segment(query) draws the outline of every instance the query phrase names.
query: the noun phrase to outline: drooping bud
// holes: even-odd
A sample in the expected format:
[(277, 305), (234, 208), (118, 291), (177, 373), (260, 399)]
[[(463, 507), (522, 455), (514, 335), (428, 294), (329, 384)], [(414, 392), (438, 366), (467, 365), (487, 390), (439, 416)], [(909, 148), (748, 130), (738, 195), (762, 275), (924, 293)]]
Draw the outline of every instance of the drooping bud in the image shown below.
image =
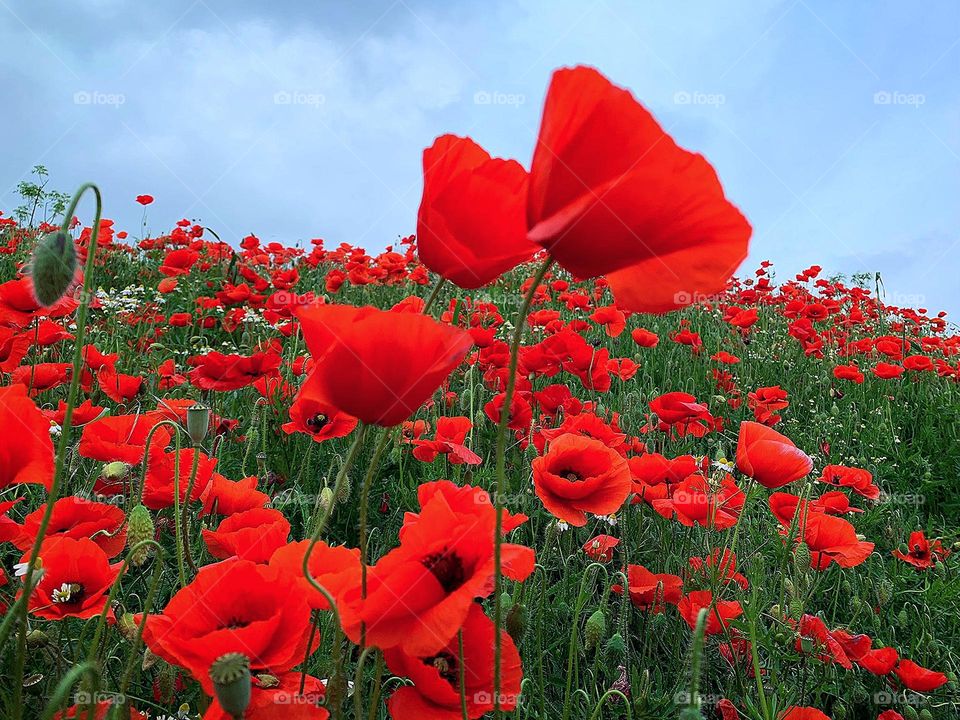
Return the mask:
[(329, 512), (334, 499), (334, 495), (332, 489), (326, 485), (321, 491), (319, 497), (319, 504), (321, 509), (325, 512)]
[(605, 614), (601, 609), (597, 609), (588, 619), (585, 626), (584, 637), (584, 644), (586, 649), (593, 649), (603, 638), (606, 634), (607, 626)]
[(131, 613), (124, 613), (118, 616), (117, 623), (117, 628), (121, 635), (128, 641), (134, 640), (138, 631), (138, 627), (133, 614)]
[(187, 432), (194, 446), (198, 446), (202, 443), (206, 436), (208, 431), (210, 419), (210, 409), (198, 403), (188, 408), (186, 412), (186, 420)]
[(151, 554), (151, 545), (145, 545), (137, 546), (144, 541), (153, 539), (155, 535), (155, 528), (153, 520), (148, 509), (142, 505), (137, 505), (131, 511), (128, 517), (127, 534), (127, 548), (132, 552), (130, 556), (130, 563), (136, 567), (141, 567)]
[(526, 607), (521, 601), (511, 606), (506, 616), (505, 623), (505, 628), (515, 643), (519, 643), (525, 632), (527, 625), (527, 619), (528, 615)]
[(225, 712), (236, 720), (241, 720), (249, 704), (251, 696), (251, 677), (248, 657), (238, 652), (232, 652), (221, 656), (211, 665), (209, 673), (214, 687), (214, 693), (219, 704)]
[(66, 294), (74, 281), (77, 267), (77, 256), (74, 241), (68, 234), (62, 231), (46, 233), (37, 243), (30, 264), (31, 277), (37, 302), (46, 307), (52, 306)]

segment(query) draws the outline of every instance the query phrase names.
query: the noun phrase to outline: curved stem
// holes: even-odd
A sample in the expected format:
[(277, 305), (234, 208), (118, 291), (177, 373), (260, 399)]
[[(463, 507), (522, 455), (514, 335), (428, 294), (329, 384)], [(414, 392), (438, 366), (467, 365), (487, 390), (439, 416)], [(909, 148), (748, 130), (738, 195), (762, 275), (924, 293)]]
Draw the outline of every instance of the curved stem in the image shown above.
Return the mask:
[(438, 279), (426, 301), (423, 309), (422, 314), (426, 315), (432, 308), (432, 307), (438, 299), (440, 292), (447, 282), (446, 278), (441, 278)]
[[(59, 497), (64, 473), (65, 462), (71, 434), (73, 415), (77, 397), (83, 360), (83, 350), (94, 269), (102, 206), (102, 197), (99, 188), (92, 183), (84, 183), (74, 194), (61, 226), (61, 231), (67, 234), (78, 203), (85, 192), (90, 189), (95, 195), (96, 208), (86, 260), (81, 297), (76, 319), (77, 327), (71, 377), (62, 427), (57, 449), (53, 479), (49, 491), (45, 510), (29, 555), (28, 567), (33, 568), (36, 564), (40, 549), (52, 516), (54, 504)], [(25, 661), (25, 651), (18, 652), (12, 681), (14, 694), (14, 720), (22, 718), (22, 684)], [(25, 649), (25, 639), (27, 628), (27, 602), (21, 606), (19, 628), (21, 639), (20, 646)]]
[[(94, 664), (88, 662), (72, 667), (64, 676), (56, 688), (42, 715), (40, 720), (51, 720), (60, 704), (64, 702), (71, 688), (83, 675), (87, 675), (94, 685), (99, 679), (99, 672)], [(90, 703), (92, 705), (92, 692)], [(80, 717), (79, 713), (75, 716)]]
[(507, 481), (505, 469), (505, 459), (507, 430), (515, 387), (520, 343), (522, 338), (528, 312), (540, 283), (552, 265), (553, 259), (548, 257), (540, 266), (535, 274), (516, 318), (510, 349), (510, 357), (507, 383), (497, 429), (496, 456), (496, 476), (493, 496), (496, 513), (496, 522), (494, 544), (494, 681), (493, 685), (494, 719), (498, 720), (501, 716), (500, 703), (502, 642), (501, 634), (502, 618), (501, 584), (501, 549), (503, 529), (503, 514), (504, 494), (507, 488)]

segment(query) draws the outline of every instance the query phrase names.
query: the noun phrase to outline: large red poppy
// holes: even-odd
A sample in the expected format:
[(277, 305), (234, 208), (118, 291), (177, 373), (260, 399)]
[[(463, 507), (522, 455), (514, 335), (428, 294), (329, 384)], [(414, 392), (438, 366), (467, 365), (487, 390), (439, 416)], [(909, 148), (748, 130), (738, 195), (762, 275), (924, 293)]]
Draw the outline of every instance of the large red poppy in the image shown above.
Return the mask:
[[(126, 541), (126, 519), (123, 511), (114, 505), (88, 500), (84, 498), (70, 496), (56, 500), (45, 534), (46, 540), (53, 537), (88, 538), (92, 540), (110, 557), (118, 555), (124, 548)], [(42, 505), (36, 510), (28, 514), (24, 519), (21, 536), (14, 542), (20, 550), (27, 550), (33, 546), (43, 516), (46, 510), (46, 505)]]
[[(666, 604), (676, 605), (682, 597), (683, 580), (679, 576), (668, 574), (655, 574), (642, 565), (630, 564), (627, 569), (628, 586), (627, 590), (632, 604), (642, 610), (651, 610), (655, 613), (663, 613)], [(616, 594), (622, 594), (624, 590), (623, 586), (615, 583), (611, 588)]]
[(246, 510), (226, 517), (215, 530), (203, 529), (202, 535), (208, 549), (213, 557), (223, 559), (234, 556), (260, 563), (266, 563), (277, 549), (286, 543), (290, 530), (290, 524), (281, 512), (275, 509), (262, 507)]
[[(484, 613), (480, 605), (472, 604), (462, 627), (463, 667), (460, 666), (459, 638), (454, 637), (438, 650), (426, 655), (410, 655), (398, 649), (385, 650), (384, 658), (390, 671), (396, 675), (411, 678), (413, 685), (400, 688), (388, 699), (388, 709), (393, 720), (461, 720), (461, 674), (464, 681), (463, 694), (466, 700), (467, 718), (479, 718), (493, 709), (494, 632), (494, 624)], [(519, 698), (522, 673), (520, 657), (512, 638), (501, 629), (501, 678), (499, 702), (501, 709), (508, 711), (515, 709)]]
[[(361, 574), (360, 553), (358, 549), (341, 546), (330, 546), (322, 541), (318, 541), (311, 552), (308, 568), (313, 579), (330, 593), (335, 598), (346, 590), (359, 584)], [(329, 603), (324, 595), (308, 582), (303, 573), (303, 558), (310, 544), (308, 540), (286, 544), (278, 548), (269, 559), (269, 566), (276, 569), (294, 579), (300, 586), (312, 608), (324, 610), (329, 609)]]
[[(39, 554), (42, 577), (30, 596), (29, 607), (31, 614), (45, 619), (58, 620), (68, 617), (90, 618), (100, 614), (105, 606), (110, 588), (120, 572), (121, 562), (111, 565), (106, 554), (98, 545), (88, 538), (77, 539), (62, 536), (46, 539), (41, 546)], [(20, 562), (27, 563), (31, 557), (28, 551)]]
[(619, 306), (637, 311), (662, 312), (695, 302), (699, 296), (719, 292), (747, 254), (750, 225), (739, 211), (727, 201), (715, 171), (702, 156), (680, 148), (651, 115), (628, 91), (613, 85), (594, 68), (580, 67), (556, 70), (547, 93), (540, 132), (531, 167), (527, 215), (530, 238), (544, 246), (559, 263), (580, 278), (606, 274)]
[(372, 307), (314, 304), (297, 308), (294, 312), (302, 324), (303, 333), (314, 360), (314, 367), (301, 393), (312, 392), (335, 407), (367, 423), (392, 427), (411, 416), (432, 394), (460, 362), (472, 346), (471, 336), (467, 333), (419, 314), (378, 310)]
[[(494, 588), (494, 544), (496, 512), (487, 495), (478, 489), (466, 487), (453, 493), (438, 486), (429, 491), (419, 514), (406, 519), (399, 547), (389, 552), (368, 570), (366, 599), (360, 586), (345, 591), (337, 601), (345, 633), (356, 642), (359, 638), (361, 625), (366, 624), (366, 642), (384, 649), (396, 647), (411, 655), (428, 656), (446, 646), (465, 620), (475, 599), (488, 596)], [(501, 546), (502, 573), (514, 580), (524, 580), (533, 571), (534, 555), (532, 549), (504, 542)], [(471, 496), (475, 501), (468, 508), (466, 503)]]
[[(317, 705), (323, 702), (325, 695), (325, 687), (321, 681), (309, 675), (304, 676), (297, 672), (288, 672), (278, 677), (272, 676), (255, 676), (251, 678), (251, 698), (243, 716), (243, 720), (326, 720), (329, 716), (329, 711)], [(222, 709), (215, 699), (203, 716), (203, 720), (234, 720), (233, 716)]]
[(422, 264), (462, 288), (476, 288), (487, 284), (518, 264), (530, 258), (540, 247), (526, 238), (525, 206), (528, 177), (526, 170), (516, 161), (493, 158), (470, 138), (442, 135), (423, 154), (424, 187), (417, 223), (418, 251)]
[(54, 469), (53, 445), (50, 436), (50, 423), (27, 395), (26, 388), (21, 384), (0, 388), (0, 425), (3, 429), (4, 437), (0, 447), (0, 489), (19, 483), (33, 483), (42, 484), (49, 490), (53, 481)]
[(532, 462), (533, 476), (535, 491), (547, 510), (558, 518), (574, 526), (584, 526), (587, 521), (586, 512), (599, 515), (613, 514), (621, 507), (632, 489), (630, 470), (626, 460), (617, 452), (598, 440), (580, 435), (564, 434), (551, 442), (548, 452)]
[(201, 568), (192, 582), (175, 594), (161, 614), (149, 615), (144, 630), (144, 639), (150, 650), (169, 662), (187, 669), (209, 695), (213, 695), (213, 686), (209, 674), (210, 667), (217, 658), (229, 652), (239, 652), (248, 657), (252, 671), (266, 671), (275, 674), (288, 670), (304, 660), (310, 635), (310, 609), (304, 596), (292, 579), (272, 568), (245, 560), (231, 559)]
[(750, 421), (741, 422), (735, 461), (739, 470), (769, 489), (775, 489), (786, 485), (809, 474), (813, 466), (812, 460), (788, 438), (776, 431), (762, 424)]

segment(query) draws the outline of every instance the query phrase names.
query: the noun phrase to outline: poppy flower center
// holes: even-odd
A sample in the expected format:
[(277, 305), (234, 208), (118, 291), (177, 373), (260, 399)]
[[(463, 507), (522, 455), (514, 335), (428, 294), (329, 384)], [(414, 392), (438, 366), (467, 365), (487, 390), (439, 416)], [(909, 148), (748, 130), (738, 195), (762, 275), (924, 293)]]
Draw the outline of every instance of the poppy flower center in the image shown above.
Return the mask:
[(462, 560), (455, 554), (445, 551), (429, 555), (422, 560), (422, 564), (429, 570), (447, 593), (452, 592), (464, 584), (466, 575)]
[(435, 656), (424, 659), (424, 664), (434, 667), (442, 678), (455, 687), (459, 687), (458, 667), (456, 658), (452, 655), (448, 653), (442, 652)]
[(580, 482), (583, 480), (583, 476), (578, 472), (574, 470), (566, 470), (558, 474), (566, 480), (570, 482)]
[(314, 433), (318, 433), (326, 426), (330, 419), (324, 413), (317, 413), (306, 420), (307, 427)]
[(85, 593), (84, 586), (76, 582), (63, 582), (60, 587), (53, 590), (52, 595), (52, 601), (56, 604), (75, 604), (81, 602)]
[(237, 618), (230, 618), (228, 621), (217, 626), (218, 630), (226, 629), (235, 630), (247, 627), (250, 623), (250, 621)]

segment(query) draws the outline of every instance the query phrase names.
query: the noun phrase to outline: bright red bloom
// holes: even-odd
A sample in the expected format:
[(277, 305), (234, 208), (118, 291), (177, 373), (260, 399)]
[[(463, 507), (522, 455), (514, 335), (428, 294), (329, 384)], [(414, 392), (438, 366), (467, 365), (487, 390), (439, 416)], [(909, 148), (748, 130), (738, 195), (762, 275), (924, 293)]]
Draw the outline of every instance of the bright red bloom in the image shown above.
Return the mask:
[(314, 360), (314, 367), (306, 384), (334, 406), (366, 423), (388, 426), (396, 425), (407, 419), (428, 399), (466, 355), (472, 345), (470, 334), (419, 314), (383, 311), (370, 307), (315, 304), (297, 307), (294, 312), (302, 324), (303, 333)]
[(260, 563), (266, 563), (276, 550), (286, 543), (290, 530), (290, 524), (280, 511), (270, 508), (254, 508), (226, 517), (215, 530), (203, 529), (202, 536), (212, 556), (219, 559), (235, 557)]
[[(667, 458), (657, 453), (647, 453), (637, 457), (631, 457), (628, 461), (633, 483), (632, 490), (639, 498), (649, 503), (655, 500), (668, 498), (671, 490), (670, 486), (681, 482), (702, 468), (691, 454), (672, 458)], [(634, 502), (639, 501), (635, 497)]]
[(290, 421), (282, 426), (284, 432), (290, 434), (297, 432), (308, 434), (317, 442), (346, 436), (354, 430), (358, 422), (356, 418), (342, 412), (325, 401), (316, 392), (316, 386), (306, 382), (289, 408)]
[(655, 398), (648, 403), (651, 410), (656, 416), (659, 421), (659, 429), (670, 432), (680, 437), (691, 435), (695, 437), (702, 437), (712, 430), (722, 427), (722, 421), (712, 416), (707, 406), (698, 402), (695, 396), (682, 392), (668, 392)]
[(907, 688), (916, 692), (928, 693), (947, 683), (948, 677), (943, 673), (927, 669), (908, 659), (902, 659), (894, 670), (901, 683)]
[(910, 536), (907, 544), (908, 552), (904, 553), (898, 549), (893, 551), (893, 555), (899, 559), (912, 565), (919, 570), (928, 569), (938, 561), (942, 561), (951, 553), (944, 549), (940, 540), (936, 540), (932, 543), (927, 539), (923, 531), (913, 531)]
[(691, 629), (695, 629), (699, 611), (704, 608), (708, 609), (705, 631), (707, 635), (721, 634), (730, 622), (738, 617), (743, 613), (743, 609), (739, 602), (734, 600), (715, 601), (713, 595), (710, 591), (694, 591), (682, 597), (677, 606), (681, 616), (687, 623)]
[(755, 480), (768, 489), (775, 489), (786, 485), (809, 474), (813, 466), (812, 460), (787, 437), (759, 423), (744, 421), (740, 427), (736, 456), (737, 467), (741, 472)]
[(882, 379), (893, 379), (902, 375), (905, 371), (904, 367), (897, 365), (884, 362), (879, 362), (873, 367), (872, 371), (875, 376)]
[(598, 515), (614, 514), (623, 504), (631, 490), (631, 475), (626, 460), (618, 453), (601, 442), (592, 438), (571, 434), (565, 434), (552, 441), (546, 454), (533, 460), (532, 466), (535, 491), (547, 510), (556, 517), (575, 526), (584, 526), (587, 521), (586, 512)]
[(147, 194), (142, 194), (135, 197), (136, 202), (144, 206), (148, 205), (154, 202), (154, 196)]
[(849, 380), (857, 384), (862, 384), (865, 378), (863, 374), (855, 364), (851, 364), (847, 365), (839, 365), (833, 368), (833, 376), (837, 379)]
[(420, 258), (425, 266), (462, 288), (478, 288), (491, 282), (505, 272), (532, 257), (539, 247), (527, 239), (524, 213), (528, 180), (527, 171), (516, 161), (493, 158), (470, 138), (442, 135), (423, 154), (424, 188), (417, 221), (417, 245)]
[(646, 348), (651, 348), (656, 347), (659, 342), (659, 336), (652, 332), (644, 328), (636, 328), (631, 333), (631, 337), (638, 346)]
[(783, 418), (775, 413), (788, 407), (787, 392), (778, 386), (760, 388), (748, 394), (748, 406), (754, 413), (756, 421), (768, 426), (776, 425)]
[(606, 334), (610, 337), (617, 337), (622, 333), (626, 326), (626, 322), (624, 313), (614, 306), (605, 306), (597, 309), (589, 318), (594, 322), (603, 326)]
[[(317, 706), (325, 699), (326, 689), (321, 681), (309, 675), (304, 676), (299, 672), (288, 672), (272, 679), (255, 676), (250, 679), (252, 684), (250, 701), (243, 716), (244, 720), (327, 720), (329, 713), (325, 708)], [(232, 716), (223, 710), (215, 698), (203, 716), (203, 720), (233, 720)]]
[(582, 548), (589, 558), (597, 562), (608, 562), (612, 559), (614, 548), (621, 543), (619, 539), (608, 535), (602, 534), (594, 537), (584, 543)]
[[(161, 418), (156, 412), (131, 415), (109, 416), (101, 418), (89, 423), (84, 427), (78, 447), (78, 451), (81, 456), (105, 462), (121, 461), (130, 464), (137, 464), (143, 459), (146, 440), (151, 430)], [(154, 434), (151, 443), (151, 448), (165, 448), (171, 440), (170, 429), (161, 426)]]
[[(126, 541), (126, 519), (122, 510), (111, 504), (93, 501), (73, 496), (69, 496), (56, 501), (45, 534), (45, 540), (56, 537), (68, 537), (76, 539), (87, 538), (93, 540), (110, 558), (118, 555), (124, 548)], [(24, 518), (21, 536), (15, 540), (16, 547), (25, 551), (31, 548), (38, 532), (41, 521), (46, 509), (45, 503)]]
[(195, 356), (188, 359), (188, 363), (193, 367), (189, 374), (190, 382), (198, 388), (205, 390), (226, 391), (238, 389), (252, 384), (261, 378), (276, 373), (281, 361), (279, 354), (272, 352), (262, 352), (247, 356), (236, 354), (226, 355), (213, 351), (201, 356)]
[(849, 488), (858, 494), (868, 499), (877, 500), (880, 496), (880, 488), (873, 483), (873, 475), (865, 469), (840, 465), (826, 465), (821, 473), (820, 481), (829, 485)]
[[(360, 550), (341, 546), (330, 546), (319, 540), (311, 553), (308, 568), (313, 579), (324, 588), (335, 598), (345, 591), (360, 584)], [(269, 559), (269, 566), (291, 577), (298, 583), (313, 609), (328, 610), (329, 606), (327, 599), (308, 582), (303, 574), (303, 558), (311, 541), (305, 540), (287, 544), (278, 548)]]
[(705, 580), (709, 581), (714, 578), (726, 585), (734, 581), (742, 589), (747, 589), (749, 584), (747, 578), (737, 571), (737, 555), (727, 548), (723, 549), (715, 548), (710, 555), (704, 558), (698, 557), (689, 557), (689, 564), (693, 571), (690, 575), (699, 576)]
[(874, 550), (874, 543), (859, 540), (853, 525), (841, 518), (815, 512), (811, 512), (800, 518), (798, 541), (803, 540), (809, 548), (811, 555), (811, 567), (818, 570), (823, 570), (829, 566), (832, 561), (843, 567), (853, 567), (865, 561)]
[(54, 471), (54, 458), (53, 445), (50, 435), (50, 423), (27, 395), (25, 387), (19, 385), (0, 388), (0, 425), (3, 429), (4, 437), (0, 447), (0, 489), (19, 483), (40, 483), (49, 490), (52, 484)]
[(591, 67), (556, 70), (545, 100), (542, 122), (531, 168), (527, 215), (530, 238), (544, 246), (559, 263), (579, 278), (606, 274), (620, 308), (661, 313), (696, 301), (701, 296), (719, 292), (746, 254), (751, 227), (739, 211), (726, 200), (714, 170), (702, 156), (681, 149), (629, 92), (617, 87)]
[(167, 661), (188, 670), (208, 695), (213, 695), (213, 685), (209, 675), (210, 666), (220, 656), (229, 652), (239, 652), (249, 657), (252, 672), (283, 673), (304, 660), (310, 635), (310, 609), (304, 596), (293, 580), (273, 568), (238, 559), (231, 559), (201, 568), (191, 583), (176, 593), (161, 613), (148, 616), (143, 639), (151, 651)]
[(464, 445), (466, 438), (472, 427), (472, 421), (465, 416), (451, 417), (444, 416), (437, 419), (435, 439), (413, 439), (414, 448), (413, 453), (414, 457), (423, 462), (433, 462), (438, 455), (444, 454), (451, 464), (457, 465), (462, 464), (476, 465), (482, 462), (482, 458)]
[[(683, 581), (679, 576), (668, 574), (655, 574), (642, 565), (630, 564), (627, 569), (628, 586), (627, 590), (632, 604), (640, 610), (651, 610), (655, 613), (663, 613), (666, 604), (676, 605), (681, 601)], [(624, 590), (623, 585), (615, 584), (610, 587), (616, 594), (622, 594)]]
[(690, 476), (673, 488), (669, 499), (653, 500), (652, 507), (661, 515), (668, 518), (675, 516), (682, 525), (690, 527), (696, 524), (711, 529), (724, 529), (735, 525), (745, 501), (745, 495), (729, 474), (724, 476), (718, 487), (713, 487), (707, 478), (698, 473)]
[(110, 367), (105, 367), (97, 373), (97, 383), (101, 390), (109, 397), (117, 403), (128, 403), (141, 393), (144, 378), (118, 373)]
[[(39, 553), (39, 565), (43, 571), (41, 579), (30, 596), (29, 609), (34, 616), (52, 620), (60, 620), (67, 617), (90, 618), (100, 614), (106, 604), (110, 588), (120, 573), (121, 562), (111, 566), (108, 556), (98, 545), (88, 538), (77, 539), (61, 536), (44, 540)], [(26, 563), (31, 559), (29, 550), (20, 561)]]
[(831, 720), (826, 714), (819, 710), (812, 707), (790, 706), (779, 715), (777, 720)]
[[(108, 720), (109, 714), (114, 702), (108, 700), (97, 702), (92, 715), (89, 712), (87, 703), (78, 704), (70, 707), (53, 715), (53, 720)], [(129, 716), (130, 720), (148, 720), (148, 717), (134, 708), (127, 704), (126, 709), (130, 712)]]
[[(143, 504), (150, 509), (157, 510), (173, 506), (175, 491), (179, 496), (179, 503), (187, 502), (187, 494), (190, 490), (189, 501), (199, 500), (210, 483), (217, 461), (198, 450), (190, 448), (166, 452), (158, 442), (151, 442), (146, 475), (143, 490)], [(190, 487), (191, 470), (195, 452), (199, 454), (197, 461), (197, 471), (192, 489)]]
[[(442, 647), (426, 655), (408, 654), (399, 649), (389, 649), (384, 652), (385, 662), (393, 674), (410, 678), (414, 685), (401, 687), (388, 699), (388, 709), (393, 720), (461, 720), (461, 674), (464, 678), (467, 718), (478, 719), (493, 709), (494, 624), (484, 613), (480, 605), (472, 604), (462, 627), (464, 667), (460, 667), (459, 639), (455, 636)], [(513, 639), (501, 629), (501, 680), (499, 706), (509, 712), (516, 707), (519, 698), (522, 676), (521, 660)]]
[[(469, 486), (456, 490), (442, 490), (442, 484), (421, 497), (422, 509), (418, 516), (408, 517), (401, 534), (400, 546), (389, 552), (368, 570), (366, 598), (362, 597), (362, 587), (354, 587), (341, 594), (338, 605), (345, 634), (355, 641), (359, 639), (361, 625), (366, 624), (366, 643), (385, 649), (396, 647), (411, 655), (428, 656), (443, 649), (464, 623), (476, 598), (487, 597), (494, 588), (494, 543), (496, 512), (485, 493)], [(503, 574), (515, 580), (524, 580), (534, 568), (534, 553), (528, 548), (503, 542), (501, 546)], [(504, 530), (515, 524), (504, 521)]]

